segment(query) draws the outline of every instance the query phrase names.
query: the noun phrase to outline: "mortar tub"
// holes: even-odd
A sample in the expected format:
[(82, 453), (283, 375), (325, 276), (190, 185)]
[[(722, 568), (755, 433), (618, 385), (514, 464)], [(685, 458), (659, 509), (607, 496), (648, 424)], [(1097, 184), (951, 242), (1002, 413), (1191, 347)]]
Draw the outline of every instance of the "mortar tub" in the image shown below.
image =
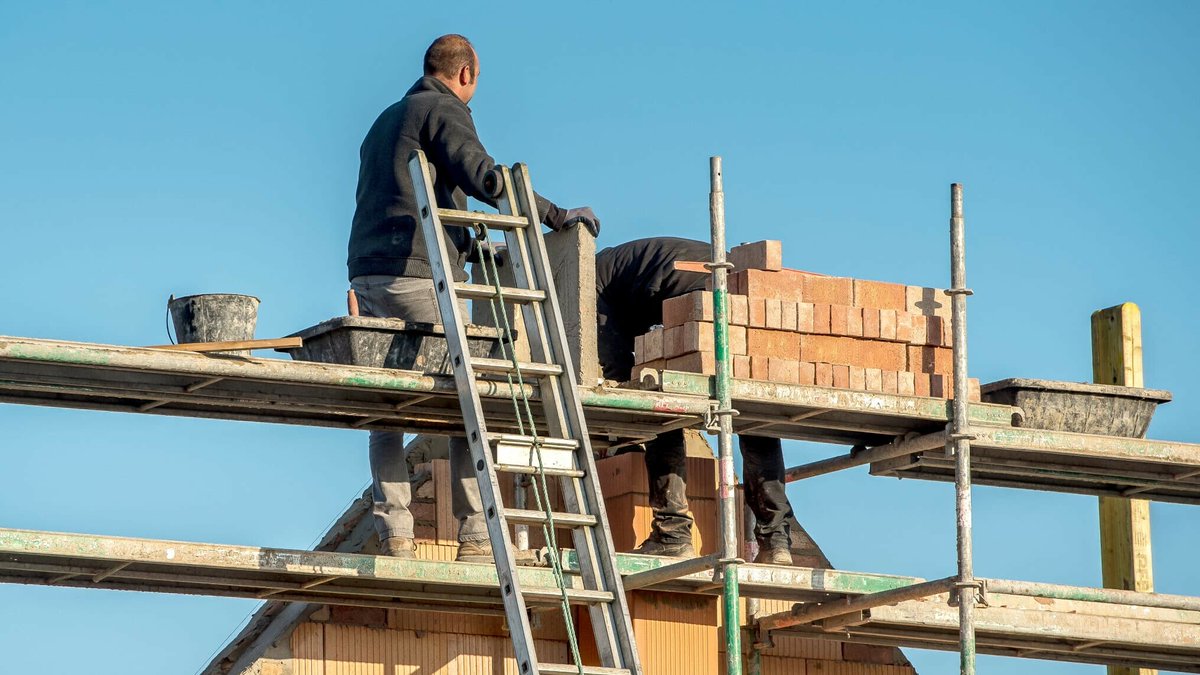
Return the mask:
[(1173, 397), (1169, 391), (1108, 385), (1014, 378), (990, 383), (981, 387), (982, 401), (1018, 407), (1024, 411), (1024, 418), (1016, 426), (1079, 433), (1137, 438), (1144, 438), (1156, 406), (1170, 401)]
[[(194, 343), (254, 340), (259, 298), (238, 294), (199, 294), (168, 300), (168, 306), (178, 343)], [(231, 354), (250, 355), (250, 350), (225, 352)]]
[[(452, 373), (443, 325), (384, 318), (346, 316), (334, 318), (288, 336), (303, 338), (303, 347), (278, 350), (287, 352), (295, 360), (419, 371), (426, 373)], [(470, 356), (497, 358), (501, 356), (501, 330), (492, 327), (469, 325), (465, 328)]]

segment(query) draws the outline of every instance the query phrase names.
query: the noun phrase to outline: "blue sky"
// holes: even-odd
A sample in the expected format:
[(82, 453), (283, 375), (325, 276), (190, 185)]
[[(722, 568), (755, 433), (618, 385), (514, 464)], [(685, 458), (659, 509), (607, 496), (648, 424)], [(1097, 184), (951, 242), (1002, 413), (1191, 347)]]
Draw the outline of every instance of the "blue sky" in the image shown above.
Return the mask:
[[(0, 334), (124, 344), (162, 343), (165, 298), (197, 292), (246, 292), (262, 298), (258, 336), (280, 336), (341, 313), (359, 142), (376, 115), (413, 83), (427, 42), (443, 32), (464, 32), (482, 53), (482, 81), (473, 107), (481, 137), (500, 162), (527, 161), (538, 190), (565, 206), (592, 205), (603, 221), (602, 245), (656, 233), (707, 238), (707, 157), (724, 156), (730, 241), (782, 239), (787, 265), (834, 274), (929, 285), (946, 285), (948, 183), (966, 184), (972, 374), (985, 382), (1012, 376), (1090, 380), (1089, 315), (1095, 309), (1133, 300), (1143, 308), (1146, 386), (1173, 390), (1177, 400), (1159, 411), (1151, 436), (1196, 442), (1200, 371), (1194, 352), (1200, 319), (1194, 310), (1200, 94), (1200, 6), (1184, 2), (835, 3), (689, 4), (303, 3), (2, 3), (0, 7), (0, 283)], [(367, 481), (365, 433), (2, 406), (0, 521), (3, 526), (283, 547), (308, 547)], [(0, 649), (11, 672), (192, 673), (201, 667), (256, 603), (241, 600), (0, 586)], [(953, 494), (947, 485), (873, 478), (858, 470), (804, 482), (789, 489), (798, 516), (839, 568), (938, 577), (954, 571)], [(977, 574), (1090, 585), (1100, 583), (1095, 498), (980, 488), (975, 499)], [(1155, 583), (1161, 592), (1200, 594), (1196, 507), (1153, 505)], [(1097, 667), (983, 658), (988, 673), (1101, 673)], [(952, 672), (953, 654), (906, 650), (923, 674)], [(788, 443), (785, 452), (793, 464), (837, 452), (837, 447)]]

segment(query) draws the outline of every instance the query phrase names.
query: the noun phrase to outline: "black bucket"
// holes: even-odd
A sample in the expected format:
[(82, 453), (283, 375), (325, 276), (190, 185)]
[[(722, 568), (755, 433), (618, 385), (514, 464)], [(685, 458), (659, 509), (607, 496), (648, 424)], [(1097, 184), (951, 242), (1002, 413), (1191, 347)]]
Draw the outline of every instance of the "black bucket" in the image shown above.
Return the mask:
[[(254, 339), (259, 299), (252, 296), (233, 294), (203, 294), (170, 299), (168, 304), (178, 343), (241, 341)], [(249, 351), (226, 352), (249, 356)]]

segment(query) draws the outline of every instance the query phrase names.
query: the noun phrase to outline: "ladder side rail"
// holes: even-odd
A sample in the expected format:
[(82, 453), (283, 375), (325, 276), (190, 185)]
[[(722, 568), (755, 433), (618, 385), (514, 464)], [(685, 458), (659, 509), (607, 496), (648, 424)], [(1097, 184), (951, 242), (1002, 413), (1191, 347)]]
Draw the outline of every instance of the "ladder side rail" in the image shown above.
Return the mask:
[[(634, 672), (641, 672), (638, 656), (632, 640), (632, 623), (621, 577), (617, 570), (614, 546), (608, 524), (608, 519), (597, 476), (587, 427), (578, 391), (575, 371), (566, 337), (566, 333), (544, 240), (540, 227), (534, 227), (527, 236), (531, 257), (535, 262), (530, 271), (537, 276), (538, 286), (547, 293), (548, 301), (540, 305), (551, 328), (549, 347), (561, 357), (556, 362), (571, 365), (555, 378), (562, 392), (563, 406), (573, 427), (578, 430), (580, 446), (577, 451), (583, 466), (587, 466), (587, 477), (572, 482), (581, 488), (592, 513), (602, 525), (583, 532), (576, 531), (576, 542), (585, 539), (588, 532), (595, 538), (595, 548), (601, 560), (593, 561), (589, 565), (598, 565), (605, 582), (604, 587), (614, 593), (614, 600), (608, 608), (619, 631), (612, 633), (620, 638), (620, 647), (624, 654), (624, 663)], [(536, 201), (527, 166), (518, 163), (515, 167), (515, 185), (519, 190), (516, 195), (518, 203), (526, 213), (536, 213)]]
[(502, 506), (500, 489), (494, 469), (486, 429), (485, 420), (469, 355), (465, 329), (458, 315), (458, 304), (442, 226), (436, 207), (436, 198), (432, 191), (433, 182), (423, 153), (417, 149), (410, 158), (409, 167), (429, 256), (437, 300), (457, 384), (460, 404), (464, 415), (465, 433), (481, 494), (507, 621), (515, 630), (510, 631), (519, 671), (523, 673), (538, 673), (538, 663), (526, 606), (516, 575), (515, 557), (508, 535), (509, 530)]
[[(547, 302), (519, 307), (528, 334), (531, 360), (550, 363), (569, 363), (569, 352), (565, 351), (565, 332), (561, 343), (552, 342), (551, 318), (546, 316), (545, 308), (552, 304), (557, 308), (557, 295), (549, 274), (537, 274), (539, 261), (534, 256), (531, 237), (541, 237), (540, 224), (536, 223), (536, 201), (522, 201), (511, 170), (505, 166), (501, 171), (503, 186), (497, 207), (504, 213), (513, 215), (524, 214), (531, 220), (531, 228), (504, 231), (515, 282), (523, 290), (539, 289), (546, 293)], [(544, 408), (548, 435), (581, 441), (575, 452), (576, 466), (585, 470), (585, 479), (591, 480), (595, 473), (585, 427), (573, 432), (562, 383), (556, 376), (539, 380), (540, 398)], [(637, 651), (628, 645), (629, 640), (618, 637), (621, 612), (628, 609), (594, 604), (589, 606), (589, 614), (593, 624), (597, 651), (603, 664), (613, 666), (629, 663), (628, 655)], [(596, 533), (603, 530), (607, 536), (607, 519), (602, 527), (571, 529), (572, 538), (578, 559), (579, 572), (586, 588), (613, 588), (602, 566), (601, 555), (597, 549), (605, 540), (596, 541)], [(596, 514), (595, 500), (590, 500), (580, 480), (564, 476), (559, 482), (565, 510), (577, 513)], [(625, 605), (624, 593), (613, 593)], [(548, 260), (542, 260), (543, 270), (549, 270)], [(564, 373), (573, 372), (573, 367), (563, 367)]]

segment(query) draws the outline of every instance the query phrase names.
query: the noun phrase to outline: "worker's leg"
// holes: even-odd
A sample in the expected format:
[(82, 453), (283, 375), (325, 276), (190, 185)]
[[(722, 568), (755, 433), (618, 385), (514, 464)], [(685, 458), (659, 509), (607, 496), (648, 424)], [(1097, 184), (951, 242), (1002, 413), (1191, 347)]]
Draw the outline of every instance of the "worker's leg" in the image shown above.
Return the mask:
[(479, 486), (477, 481), (468, 443), (465, 438), (450, 438), (449, 442), (452, 494), (452, 510), (459, 522), (458, 541), (463, 542), (483, 542), (489, 539)]
[(790, 550), (791, 540), (788, 519), (793, 516), (793, 511), (785, 492), (785, 470), (780, 439), (741, 435), (739, 439), (743, 460), (744, 485), (746, 502), (756, 517), (755, 534), (761, 552), (760, 559), (771, 556), (771, 552), (776, 552), (777, 562), (784, 562), (785, 552)]
[[(653, 512), (652, 532), (649, 539), (639, 548), (648, 553), (654, 552), (666, 555), (695, 554), (692, 550), (692, 529), (693, 519), (690, 513), (686, 496), (687, 469), (685, 444), (682, 430), (675, 430), (660, 435), (655, 439), (646, 443), (645, 459), (649, 481), (649, 502)], [(656, 542), (662, 547), (653, 547)]]
[[(369, 463), (372, 476), (373, 511), (377, 531), (382, 541), (390, 537), (413, 538), (413, 523), (409, 508), (411, 501), (411, 486), (403, 449), (403, 438), (400, 432), (371, 431)], [(352, 279), (352, 286), (358, 301), (360, 314), (369, 317), (395, 318), (418, 322), (441, 323), (432, 281), (427, 279), (383, 276), (363, 276)], [(454, 482), (455, 513), (460, 517), (460, 529), (471, 518), (482, 518), (478, 488), (472, 473), (467, 473), (471, 480)], [(455, 465), (452, 449), (452, 472)], [(465, 465), (470, 466), (469, 455)], [(463, 507), (460, 515), (458, 505)]]

